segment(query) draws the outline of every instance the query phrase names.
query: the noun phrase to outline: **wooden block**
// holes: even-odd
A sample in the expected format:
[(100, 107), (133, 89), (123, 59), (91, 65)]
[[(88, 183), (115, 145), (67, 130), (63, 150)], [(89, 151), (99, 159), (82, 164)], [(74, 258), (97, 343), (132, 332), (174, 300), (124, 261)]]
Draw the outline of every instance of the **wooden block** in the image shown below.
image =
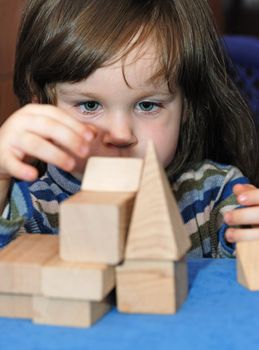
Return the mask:
[(237, 264), (237, 274), (238, 282), (247, 288), (254, 291), (259, 291), (259, 240), (254, 240), (252, 241), (248, 241), (238, 242), (236, 246)]
[(191, 244), (190, 240), (185, 230), (184, 224), (165, 173), (158, 160), (153, 143), (149, 143), (144, 165), (143, 174), (139, 190), (136, 198), (129, 230), (126, 249), (126, 259), (130, 259), (137, 260), (141, 259), (148, 260), (178, 260), (185, 255)]
[(32, 319), (33, 315), (32, 308), (32, 295), (28, 295), (10, 294), (0, 293), (0, 317), (20, 318), (31, 319)]
[(186, 263), (184, 259), (178, 262), (162, 261), (126, 261), (123, 265), (116, 267), (116, 283), (117, 305), (119, 311), (130, 313), (173, 314), (177, 311), (180, 306), (184, 301), (188, 292), (188, 283)]
[(41, 296), (33, 296), (33, 310), (34, 314), (33, 321), (36, 323), (44, 324), (65, 326), (76, 327), (89, 327), (106, 314), (111, 308), (111, 303), (107, 300), (100, 302), (92, 302), (79, 300), (75, 300), (52, 298)]
[(81, 191), (62, 203), (60, 207), (60, 255), (63, 260), (74, 261), (101, 263), (113, 265), (117, 264), (122, 260), (124, 253), (125, 241), (133, 204), (134, 194), (128, 193), (105, 193), (85, 191)]
[(0, 292), (20, 294), (38, 294), (41, 290), (41, 266), (49, 259), (58, 253), (58, 237), (53, 235), (37, 234), (25, 234), (20, 236), (0, 251)]
[(80, 299), (90, 301), (101, 301), (115, 286), (115, 271), (114, 267), (101, 264), (94, 264), (75, 262), (67, 262), (60, 259), (58, 255), (57, 255), (46, 263), (42, 268), (42, 291), (43, 295), (47, 296), (74, 299)]
[(91, 157), (88, 161), (86, 167), (85, 173), (82, 182), (81, 190), (86, 190), (106, 192), (106, 191), (115, 192), (136, 192), (138, 189), (142, 170), (143, 160), (138, 158), (128, 158), (106, 157)]

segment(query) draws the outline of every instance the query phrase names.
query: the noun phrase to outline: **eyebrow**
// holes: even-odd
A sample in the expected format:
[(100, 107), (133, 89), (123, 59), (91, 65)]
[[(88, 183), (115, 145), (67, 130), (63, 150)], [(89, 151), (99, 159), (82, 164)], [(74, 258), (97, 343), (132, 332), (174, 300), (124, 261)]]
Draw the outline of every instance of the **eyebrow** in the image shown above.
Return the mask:
[[(84, 97), (93, 98), (98, 98), (99, 94), (98, 92), (89, 92), (85, 90), (71, 87), (67, 88), (63, 88), (65, 87), (59, 89), (59, 93), (63, 95), (79, 95)], [(162, 96), (167, 97), (175, 94), (175, 92), (166, 91), (162, 91), (154, 89), (152, 90), (146, 90), (140, 91), (141, 98), (143, 98), (151, 96)]]

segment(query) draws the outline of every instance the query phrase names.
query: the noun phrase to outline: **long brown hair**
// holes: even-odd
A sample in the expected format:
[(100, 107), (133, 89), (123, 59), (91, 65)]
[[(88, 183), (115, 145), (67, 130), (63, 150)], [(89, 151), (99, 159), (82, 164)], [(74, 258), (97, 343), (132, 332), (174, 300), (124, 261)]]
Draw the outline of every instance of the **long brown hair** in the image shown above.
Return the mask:
[(98, 68), (118, 59), (125, 58), (134, 47), (144, 45), (150, 38), (157, 49), (158, 61), (158, 70), (152, 79), (165, 78), (171, 91), (176, 83), (181, 87), (185, 96), (187, 119), (181, 126), (178, 148), (174, 160), (167, 169), (169, 175), (177, 175), (194, 163), (207, 159), (238, 166), (252, 181), (256, 183), (257, 159), (257, 141), (254, 123), (246, 105), (226, 72), (224, 55), (213, 22), (211, 12), (206, 0), (62, 0), (29, 0), (25, 9), (18, 38), (14, 82), (14, 89), (22, 105), (31, 102), (32, 96), (36, 96), (41, 103), (55, 103), (55, 83), (60, 82), (77, 82), (86, 78)]

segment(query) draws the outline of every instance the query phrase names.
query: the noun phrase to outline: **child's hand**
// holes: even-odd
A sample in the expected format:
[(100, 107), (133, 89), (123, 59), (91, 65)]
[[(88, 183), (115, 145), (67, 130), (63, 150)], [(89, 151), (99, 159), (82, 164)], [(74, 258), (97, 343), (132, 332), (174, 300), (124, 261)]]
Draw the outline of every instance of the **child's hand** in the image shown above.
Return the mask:
[(66, 171), (72, 171), (76, 165), (76, 158), (86, 158), (89, 152), (89, 144), (95, 136), (95, 128), (81, 123), (71, 116), (65, 111), (51, 105), (30, 104), (13, 113), (2, 126), (0, 129), (0, 179), (8, 178), (12, 176), (22, 180), (32, 181), (36, 179), (38, 175), (37, 169), (30, 165), (31, 160), (38, 159), (61, 168)]
[[(240, 241), (247, 240), (259, 239), (259, 189), (252, 185), (241, 185), (239, 184), (234, 186), (233, 190), (239, 204), (248, 207), (238, 209), (228, 212), (224, 216), (224, 220), (228, 225), (232, 226), (241, 225), (245, 225), (245, 228), (229, 228), (226, 232), (226, 236), (227, 241), (231, 243)], [(246, 227), (249, 225), (251, 227)]]

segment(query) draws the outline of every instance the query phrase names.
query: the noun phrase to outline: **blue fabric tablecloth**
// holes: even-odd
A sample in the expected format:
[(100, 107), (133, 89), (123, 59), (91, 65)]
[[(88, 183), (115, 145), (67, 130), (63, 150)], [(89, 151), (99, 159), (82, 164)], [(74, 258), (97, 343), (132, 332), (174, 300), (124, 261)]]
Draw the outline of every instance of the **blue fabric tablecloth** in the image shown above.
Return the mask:
[(204, 259), (188, 261), (190, 288), (188, 298), (177, 314), (170, 316), (130, 315), (119, 313), (115, 308), (91, 328), (85, 329), (36, 325), (27, 320), (0, 318), (0, 350), (12, 349), (51, 350), (90, 350), (106, 349), (119, 350), (172, 349), (213, 350), (236, 349), (259, 350), (259, 292), (250, 292), (236, 282), (236, 271), (235, 260), (221, 259)]

